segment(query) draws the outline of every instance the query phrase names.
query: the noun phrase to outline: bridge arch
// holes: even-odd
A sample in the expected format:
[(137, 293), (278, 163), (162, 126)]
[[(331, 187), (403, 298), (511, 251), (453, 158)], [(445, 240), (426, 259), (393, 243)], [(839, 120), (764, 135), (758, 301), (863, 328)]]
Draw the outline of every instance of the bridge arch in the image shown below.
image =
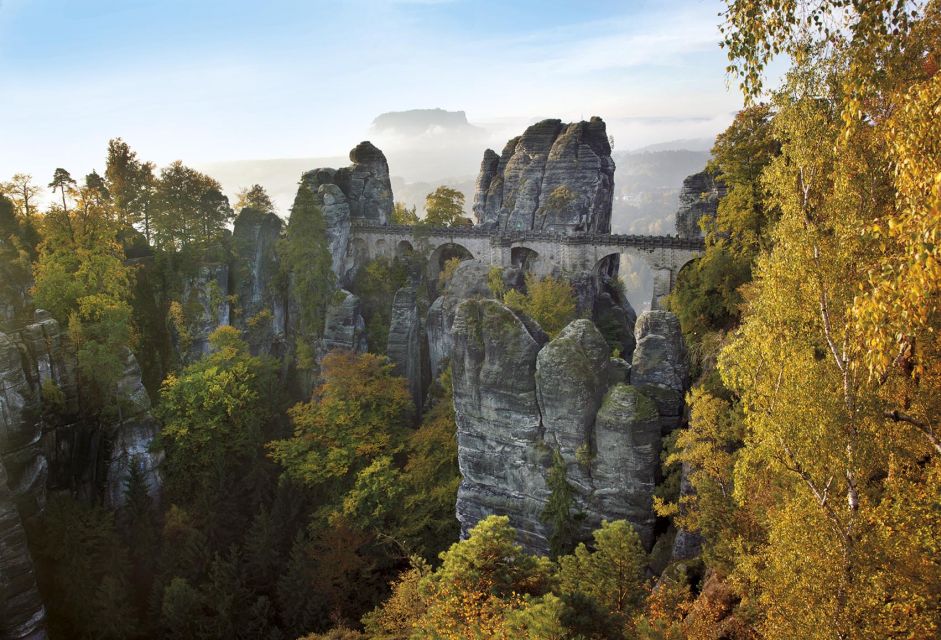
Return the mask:
[(470, 260), (474, 259), (474, 255), (463, 245), (449, 241), (442, 244), (435, 248), (431, 253), (428, 260), (427, 273), (429, 286), (433, 289), (436, 289), (438, 281), (439, 275), (444, 268), (446, 262), (456, 258), (460, 261)]
[(407, 240), (401, 240), (397, 243), (395, 253), (395, 257), (403, 258), (408, 256), (414, 253), (414, 248), (411, 242)]
[(596, 279), (602, 279), (606, 278), (617, 279), (620, 264), (621, 252), (614, 252), (605, 255), (596, 261), (592, 272)]
[(387, 254), (387, 243), (385, 239), (380, 238), (375, 241), (374, 246), (375, 250), (374, 253), (374, 257), (378, 257), (383, 256)]
[(516, 246), (511, 248), (511, 265), (519, 269), (524, 272), (538, 271), (538, 267), (540, 259), (540, 254), (534, 249), (524, 246)]

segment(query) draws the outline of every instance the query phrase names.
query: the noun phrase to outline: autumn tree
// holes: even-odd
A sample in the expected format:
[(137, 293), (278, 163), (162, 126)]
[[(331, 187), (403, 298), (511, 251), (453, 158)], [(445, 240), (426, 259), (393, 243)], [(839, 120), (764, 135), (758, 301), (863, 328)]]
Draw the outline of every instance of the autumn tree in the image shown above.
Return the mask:
[(464, 194), (457, 190), (446, 186), (440, 186), (433, 192), (427, 195), (425, 203), (426, 214), (423, 220), (425, 224), (433, 226), (462, 226), (468, 223), (464, 215), (464, 206), (465, 198)]
[(334, 351), (323, 357), (321, 372), (324, 382), (315, 392), (313, 401), (295, 405), (289, 410), (294, 436), (268, 444), (272, 458), (282, 465), (285, 475), (306, 485), (314, 486), (326, 482), (346, 483), (380, 456), (394, 454), (401, 450), (406, 429), (412, 418), (412, 402), (404, 379), (394, 376), (391, 365), (386, 358), (370, 354), (357, 354), (346, 351)]
[(31, 175), (20, 173), (13, 175), (9, 181), (0, 184), (0, 191), (6, 194), (11, 200), (16, 208), (17, 213), (24, 218), (28, 219), (37, 211), (36, 200), (42, 192), (41, 187), (33, 183), (33, 179)]
[(209, 247), (220, 240), (223, 232), (234, 217), (234, 213), (216, 180), (176, 161), (162, 170), (155, 189), (153, 212), (149, 217), (155, 244), (159, 247), (174, 249)]
[(152, 207), (156, 183), (153, 163), (139, 160), (136, 153), (120, 137), (109, 141), (106, 160), (105, 177), (107, 186), (113, 198), (120, 226), (141, 225), (146, 238), (150, 241), (152, 235), (151, 222)]
[(550, 337), (554, 337), (576, 317), (576, 303), (574, 291), (566, 279), (549, 276), (538, 278), (531, 274), (527, 274), (525, 279), (526, 285), (526, 293), (513, 289), (506, 291), (504, 298), (505, 304), (512, 309), (523, 312), (537, 322)]
[(253, 184), (252, 186), (241, 189), (237, 194), (236, 204), (234, 208), (236, 211), (240, 211), (244, 208), (251, 208), (263, 213), (275, 213), (275, 208), (273, 202), (264, 187), (258, 184)]
[(166, 450), (164, 475), (169, 493), (177, 499), (185, 501), (217, 492), (227, 474), (233, 472), (259, 452), (264, 437), (263, 428), (272, 410), (273, 392), (273, 364), (263, 359), (250, 355), (246, 344), (232, 327), (223, 326), (209, 336), (212, 353), (175, 374), (168, 376), (161, 386), (161, 402), (157, 410), (163, 422), (161, 440)]

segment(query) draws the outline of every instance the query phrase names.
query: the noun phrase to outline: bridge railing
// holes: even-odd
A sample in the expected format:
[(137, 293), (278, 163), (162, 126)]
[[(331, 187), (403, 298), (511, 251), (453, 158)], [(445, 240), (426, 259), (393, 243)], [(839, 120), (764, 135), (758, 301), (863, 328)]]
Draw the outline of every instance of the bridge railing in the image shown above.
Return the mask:
[(583, 234), (565, 234), (541, 231), (506, 231), (502, 232), (471, 227), (444, 227), (420, 225), (384, 225), (370, 221), (352, 220), (353, 231), (368, 233), (401, 235), (416, 238), (435, 236), (442, 236), (455, 239), (488, 237), (493, 245), (506, 246), (519, 242), (536, 241), (573, 245), (617, 246), (646, 249), (666, 248), (699, 251), (705, 250), (705, 241), (701, 239), (690, 239), (673, 236), (614, 234), (587, 233)]

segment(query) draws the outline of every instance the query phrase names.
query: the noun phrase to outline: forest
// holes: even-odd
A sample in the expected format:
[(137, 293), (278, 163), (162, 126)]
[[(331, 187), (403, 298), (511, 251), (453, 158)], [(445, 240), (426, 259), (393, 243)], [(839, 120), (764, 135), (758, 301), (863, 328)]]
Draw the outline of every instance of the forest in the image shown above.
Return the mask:
[[(160, 428), (153, 447), (161, 452), (159, 500), (150, 492), (143, 468), (131, 467), (119, 510), (80, 490), (51, 492), (42, 512), (24, 520), (50, 638), (319, 639), (497, 638), (647, 640), (937, 638), (941, 633), (941, 431), (941, 2), (727, 0), (721, 16), (723, 45), (746, 105), (715, 141), (706, 170), (727, 189), (714, 215), (700, 220), (706, 252), (681, 272), (666, 305), (679, 318), (692, 372), (684, 425), (665, 438), (653, 501), (659, 531), (686, 531), (702, 541), (698, 557), (673, 561), (660, 545), (648, 548), (627, 520), (606, 521), (588, 537), (578, 535), (564, 464), (550, 474), (551, 499), (541, 517), (554, 531), (550, 556), (527, 554), (507, 516), (486, 516), (462, 540), (454, 511), (460, 476), (450, 369), (443, 370), (420, 408), (384, 353), (395, 292), (426, 269), (416, 255), (372, 260), (357, 272), (350, 288), (361, 299), (369, 351), (317, 351), (327, 310), (341, 295), (331, 261), (324, 210), (302, 180), (278, 245), (279, 281), (296, 291), (296, 343), (284, 358), (256, 349), (271, 312), (219, 324), (201, 351), (182, 282), (237, 252), (230, 228), (238, 212), (265, 217), (275, 209), (263, 188), (254, 184), (230, 203), (218, 181), (178, 161), (158, 169), (117, 137), (105, 149), (104, 170), (80, 177), (58, 168), (48, 182), (19, 173), (0, 185), (0, 298), (18, 320), (41, 308), (59, 322), (75, 350), (80, 407), (69, 407), (54, 382), (42, 386), (44, 422), (81, 422), (96, 430), (123, 419), (133, 401), (121, 393), (128, 349), (135, 355)], [(551, 277), (508, 288), (497, 271), (490, 276), (490, 294), (556, 336), (579, 314), (571, 285)], [(427, 225), (470, 225), (461, 193), (444, 186), (428, 196)], [(767, 86), (768, 66), (784, 55), (790, 63), (778, 86)], [(422, 224), (416, 211), (397, 203), (391, 218), (397, 224)], [(433, 287), (445, 288), (458, 263), (448, 261)]]

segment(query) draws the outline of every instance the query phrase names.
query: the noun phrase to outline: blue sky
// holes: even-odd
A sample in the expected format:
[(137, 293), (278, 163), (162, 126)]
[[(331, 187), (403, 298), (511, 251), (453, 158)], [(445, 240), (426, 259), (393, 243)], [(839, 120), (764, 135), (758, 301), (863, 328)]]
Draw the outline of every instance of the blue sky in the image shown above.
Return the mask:
[(225, 160), (342, 155), (366, 135), (372, 118), (385, 111), (436, 107), (466, 111), (471, 122), (514, 129), (539, 117), (605, 117), (618, 148), (630, 148), (663, 140), (715, 135), (742, 104), (736, 89), (727, 85), (724, 52), (717, 46), (720, 1), (684, 0), (673, 2), (506, 0), (360, 0), (243, 2), (114, 0), (110, 1), (0, 0), (0, 180), (22, 170), (43, 178), (59, 165), (77, 174), (102, 165), (107, 139), (121, 135), (145, 158), (164, 164), (178, 158), (194, 164)]

